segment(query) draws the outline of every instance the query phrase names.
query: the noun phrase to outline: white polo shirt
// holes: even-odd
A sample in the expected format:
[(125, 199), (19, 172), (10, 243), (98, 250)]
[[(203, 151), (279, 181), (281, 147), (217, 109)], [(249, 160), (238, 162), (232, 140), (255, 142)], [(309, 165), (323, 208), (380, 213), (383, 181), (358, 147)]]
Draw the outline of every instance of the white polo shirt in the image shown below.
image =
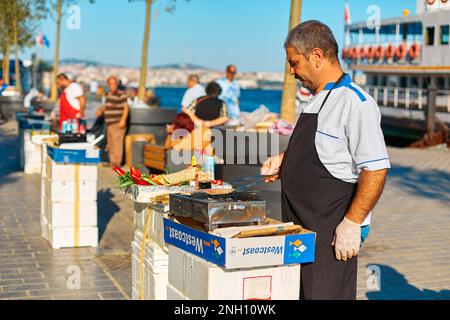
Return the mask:
[(202, 85), (198, 84), (196, 84), (196, 85), (186, 90), (186, 91), (183, 97), (181, 105), (186, 108), (194, 101), (201, 97), (205, 96), (206, 94), (205, 89)]
[(77, 110), (80, 110), (80, 101), (77, 99), (82, 96), (83, 96), (83, 89), (81, 85), (75, 82), (71, 82), (65, 89), (66, 97), (68, 101), (72, 107), (73, 108)]
[[(373, 171), (391, 167), (381, 127), (381, 115), (377, 104), (373, 98), (352, 82), (350, 76), (346, 75), (342, 82), (334, 88), (318, 117), (318, 128), (316, 134), (315, 143), (319, 158), (331, 175), (345, 182), (354, 183), (358, 182), (358, 176), (362, 169)], [(310, 101), (303, 109), (303, 113), (317, 113), (330, 89), (334, 86), (334, 83), (328, 83), (323, 91), (312, 97)], [(369, 215), (363, 225), (370, 224), (370, 213)]]

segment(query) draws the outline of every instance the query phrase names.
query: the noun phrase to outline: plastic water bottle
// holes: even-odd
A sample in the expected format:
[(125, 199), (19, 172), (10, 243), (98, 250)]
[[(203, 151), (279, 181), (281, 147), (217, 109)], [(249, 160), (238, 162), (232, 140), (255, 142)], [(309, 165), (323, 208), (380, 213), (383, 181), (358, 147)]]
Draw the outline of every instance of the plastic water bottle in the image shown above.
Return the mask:
[(67, 132), (67, 121), (63, 121), (61, 131), (62, 134), (66, 134)]

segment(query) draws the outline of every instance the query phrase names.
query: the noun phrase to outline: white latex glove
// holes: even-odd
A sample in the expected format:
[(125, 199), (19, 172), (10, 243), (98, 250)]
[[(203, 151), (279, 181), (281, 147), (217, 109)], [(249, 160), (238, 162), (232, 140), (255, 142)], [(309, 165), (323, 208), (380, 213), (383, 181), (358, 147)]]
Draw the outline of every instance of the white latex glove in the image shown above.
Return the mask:
[(266, 160), (261, 169), (261, 174), (265, 176), (274, 176), (279, 174), (280, 169), (284, 155), (285, 154), (281, 154), (279, 155), (273, 156)]
[(361, 238), (361, 225), (350, 220), (344, 217), (342, 221), (335, 230), (335, 234), (334, 239), (332, 244), (335, 248), (336, 259), (346, 261), (354, 256), (358, 256), (360, 246)]

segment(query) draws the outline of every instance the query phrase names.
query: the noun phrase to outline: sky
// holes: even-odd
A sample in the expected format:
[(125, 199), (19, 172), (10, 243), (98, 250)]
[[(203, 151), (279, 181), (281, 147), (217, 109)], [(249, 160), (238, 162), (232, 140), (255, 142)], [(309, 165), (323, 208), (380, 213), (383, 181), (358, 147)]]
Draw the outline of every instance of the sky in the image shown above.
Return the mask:
[[(149, 62), (150, 66), (178, 63), (190, 63), (220, 70), (230, 63), (235, 63), (240, 71), (259, 71), (280, 72), (284, 70), (285, 53), (283, 49), (283, 43), (288, 31), (290, 0), (177, 0), (175, 12), (169, 13), (164, 10), (168, 0), (158, 0), (153, 4), (150, 40)], [(103, 63), (135, 67), (140, 65), (145, 15), (145, 4), (143, 0), (132, 2), (125, 0), (96, 0), (92, 5), (86, 0), (79, 0), (81, 29), (67, 29), (68, 14), (62, 19), (61, 49), (60, 54), (62, 59), (69, 58), (87, 59)], [(317, 19), (329, 25), (333, 31), (341, 47), (344, 41), (344, 0), (303, 0), (302, 20)], [(382, 19), (402, 15), (403, 9), (410, 9), (413, 15), (416, 10), (416, 0), (349, 0), (352, 22), (365, 21), (369, 15), (365, 12), (369, 6), (374, 4), (380, 6)], [(43, 21), (38, 31), (42, 32), (49, 38), (51, 45), (50, 49), (43, 48), (40, 55), (47, 60), (52, 60), (56, 30), (56, 24), (54, 16)], [(23, 52), (24, 58), (29, 58), (35, 47)]]

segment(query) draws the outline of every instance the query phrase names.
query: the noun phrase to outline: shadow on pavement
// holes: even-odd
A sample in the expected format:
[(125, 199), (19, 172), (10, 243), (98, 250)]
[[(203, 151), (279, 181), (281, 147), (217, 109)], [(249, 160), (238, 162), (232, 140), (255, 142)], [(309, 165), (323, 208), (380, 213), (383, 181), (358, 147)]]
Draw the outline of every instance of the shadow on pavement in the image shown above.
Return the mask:
[(410, 193), (427, 198), (450, 203), (450, 194), (449, 190), (450, 180), (450, 173), (440, 170), (433, 170), (423, 171), (417, 170), (411, 167), (397, 166), (393, 166), (389, 173), (389, 181), (394, 184), (401, 187), (401, 188)]
[(369, 300), (446, 300), (450, 299), (450, 290), (435, 291), (426, 289), (422, 290), (409, 284), (405, 276), (390, 266), (378, 264), (373, 265), (369, 265), (373, 271), (374, 266), (379, 268), (380, 284), (380, 290), (378, 291), (367, 292), (366, 295)]
[(103, 189), (98, 192), (98, 207), (102, 209), (98, 211), (98, 220), (99, 236), (99, 240), (101, 239), (104, 233), (109, 222), (114, 215), (116, 213), (121, 209), (115, 202), (112, 198), (115, 197), (109, 188), (107, 189)]

